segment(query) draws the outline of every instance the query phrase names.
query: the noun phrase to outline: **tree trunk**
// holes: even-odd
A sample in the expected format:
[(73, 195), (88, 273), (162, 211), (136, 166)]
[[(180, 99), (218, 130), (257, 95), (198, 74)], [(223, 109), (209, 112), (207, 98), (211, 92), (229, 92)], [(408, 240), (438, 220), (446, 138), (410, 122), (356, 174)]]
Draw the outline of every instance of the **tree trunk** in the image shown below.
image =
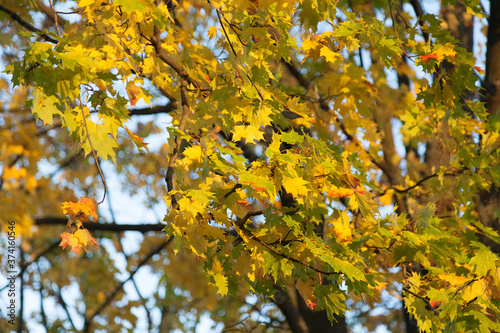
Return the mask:
[[(500, 117), (500, 20), (500, 0), (492, 0), (490, 3), (490, 12), (486, 59), (486, 81), (485, 85), (486, 91), (486, 106), (490, 117)], [(500, 232), (500, 223), (499, 219), (500, 211), (500, 184), (493, 179), (493, 183), (489, 189), (480, 191), (477, 193), (474, 199), (480, 222), (486, 227), (493, 228), (495, 231)], [(500, 253), (500, 245), (483, 235), (480, 235), (480, 239), (496, 253)]]

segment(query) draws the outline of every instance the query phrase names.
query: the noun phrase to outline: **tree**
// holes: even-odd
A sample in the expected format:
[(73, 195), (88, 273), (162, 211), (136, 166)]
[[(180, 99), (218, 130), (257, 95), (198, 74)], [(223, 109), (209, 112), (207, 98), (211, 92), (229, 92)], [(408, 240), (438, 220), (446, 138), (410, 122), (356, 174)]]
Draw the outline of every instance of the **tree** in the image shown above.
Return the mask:
[[(36, 322), (48, 331), (133, 331), (143, 317), (147, 331), (191, 331), (205, 315), (226, 331), (348, 332), (344, 312), (350, 309), (369, 330), (383, 323), (394, 332), (490, 332), (500, 330), (500, 237), (500, 139), (500, 2), (490, 1), (489, 17), (478, 1), (434, 3), (440, 15), (428, 14), (419, 1), (273, 1), (269, 0), (187, 1), (118, 0), (112, 1), (6, 1), (0, 5), (2, 55), (7, 76), (2, 76), (2, 133), (1, 215), (5, 218), (3, 232), (17, 234), (20, 301), (16, 325), (19, 332)], [(144, 206), (151, 208), (164, 200), (167, 206), (162, 224), (117, 224), (113, 215), (119, 204), (108, 189), (110, 174), (116, 174), (129, 193), (146, 192)], [(152, 297), (145, 297), (138, 273), (145, 266), (160, 277)], [(125, 230), (145, 233), (140, 248), (131, 251), (122, 240)], [(37, 292), (41, 301), (32, 318), (26, 319), (25, 294)], [(7, 267), (15, 250), (6, 239), (1, 264)], [(365, 309), (388, 307), (387, 315), (376, 316)], [(481, 38), (486, 39), (486, 60), (481, 61)], [(46, 313), (49, 306), (63, 309), (62, 314)], [(0, 322), (4, 329), (14, 328), (7, 320)], [(392, 306), (388, 295), (404, 304)], [(490, 25), (475, 34), (473, 26)]]

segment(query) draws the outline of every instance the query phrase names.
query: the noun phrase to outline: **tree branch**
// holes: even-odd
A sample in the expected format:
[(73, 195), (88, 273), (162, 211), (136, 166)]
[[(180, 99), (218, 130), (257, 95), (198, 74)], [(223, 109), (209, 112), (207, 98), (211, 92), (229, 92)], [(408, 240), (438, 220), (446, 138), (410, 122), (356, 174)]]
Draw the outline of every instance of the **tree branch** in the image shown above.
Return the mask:
[(428, 42), (430, 37), (428, 33), (423, 30), (423, 27), (425, 23), (421, 18), (424, 14), (423, 10), (419, 1), (420, 0), (410, 0), (410, 2), (414, 10), (418, 20), (420, 26), (422, 31), (422, 34), (426, 42)]
[(45, 33), (34, 27), (34, 26), (23, 20), (22, 20), (18, 14), (5, 7), (0, 4), (0, 11), (2, 11), (6, 13), (15, 21), (28, 30), (37, 34), (45, 40), (52, 43), (57, 44), (59, 43), (59, 41), (51, 37)]
[[(151, 232), (152, 231), (157, 232), (161, 232), (165, 227), (165, 225), (160, 223), (156, 224), (147, 224), (143, 223), (135, 224), (127, 224), (105, 223), (99, 223), (87, 222), (83, 223), (83, 227), (89, 230), (104, 231), (120, 232), (127, 231), (135, 231), (143, 233)], [(63, 217), (45, 217), (43, 218), (35, 218), (35, 225), (39, 226), (43, 226), (62, 225), (66, 226), (69, 218)]]
[(292, 333), (308, 333), (309, 330), (299, 310), (295, 305), (287, 291), (282, 289), (279, 285), (274, 285), (276, 290), (273, 301), (279, 308), (285, 317), (291, 329)]
[(132, 109), (129, 110), (129, 116), (146, 115), (153, 115), (162, 113), (166, 113), (167, 114), (177, 110), (177, 101), (173, 101), (171, 100), (168, 104), (159, 106), (142, 108)]
[(188, 72), (178, 63), (167, 54), (165, 50), (161, 45), (161, 41), (160, 36), (161, 31), (159, 27), (155, 27), (154, 30), (155, 35), (151, 37), (151, 41), (156, 53), (158, 57), (175, 71), (181, 78), (185, 78), (188, 82), (194, 85), (197, 89), (201, 89), (202, 85), (198, 81), (193, 78), (189, 76)]

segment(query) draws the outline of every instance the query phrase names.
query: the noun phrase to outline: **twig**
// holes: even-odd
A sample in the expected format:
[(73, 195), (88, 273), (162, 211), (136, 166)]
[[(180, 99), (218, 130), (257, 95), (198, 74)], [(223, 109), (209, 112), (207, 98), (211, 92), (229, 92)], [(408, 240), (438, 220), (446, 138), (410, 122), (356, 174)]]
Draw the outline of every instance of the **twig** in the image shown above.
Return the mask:
[(53, 4), (52, 0), (49, 0), (49, 2), (50, 6), (54, 13), (54, 20), (56, 29), (58, 33), (59, 37), (61, 37), (61, 33), (59, 29), (58, 22), (58, 17), (57, 12), (54, 7)]
[(411, 291), (406, 287), (403, 287), (403, 290), (408, 293), (424, 301), (429, 307), (433, 312), (435, 314), (437, 314), (437, 312), (435, 308), (431, 305), (429, 300), (426, 298), (415, 293)]
[(131, 269), (130, 276), (119, 284), (112, 292), (108, 294), (106, 298), (102, 303), (92, 314), (85, 318), (85, 322), (83, 332), (90, 332), (91, 321), (105, 309), (117, 295), (121, 291), (122, 291), (124, 286), (128, 281), (132, 279), (139, 269), (149, 261), (154, 255), (158, 253), (162, 250), (174, 239), (172, 235), (167, 241), (163, 242), (158, 246), (152, 250), (149, 254), (140, 261), (134, 269)]
[[(223, 31), (225, 37), (236, 59), (238, 59), (237, 53), (236, 52), (231, 41), (230, 40), (228, 34), (222, 21), (221, 15), (219, 9), (214, 7), (216, 11), (219, 22)], [(257, 92), (262, 102), (263, 100), (264, 102), (264, 98), (260, 91), (257, 87), (252, 79), (249, 74), (245, 72), (245, 74), (254, 88)], [(213, 6), (211, 2), (209, 0), (209, 3)], [(236, 71), (238, 71), (237, 68)]]
[(107, 184), (106, 182), (99, 163), (95, 149), (93, 147), (92, 142), (90, 138), (89, 132), (86, 120), (85, 112), (83, 106), (82, 99), (81, 101), (81, 96), (79, 96), (80, 107), (82, 111), (82, 115), (85, 128), (86, 132), (86, 136), (93, 154), (97, 168), (104, 186), (104, 191), (102, 200), (96, 205), (100, 205), (105, 199), (107, 191)]
[(423, 27), (425, 23), (421, 18), (424, 14), (423, 10), (419, 1), (420, 0), (410, 0), (410, 2), (414, 10), (418, 20), (419, 24), (421, 28), (422, 34), (426, 42), (429, 42), (429, 38), (430, 38), (429, 34), (423, 30)]
[(283, 258), (306, 267), (315, 271), (321, 274), (329, 276), (330, 275), (339, 275), (343, 273), (339, 272), (328, 272), (314, 267), (309, 264), (292, 257), (284, 253), (277, 250), (251, 233), (248, 229), (243, 226), (238, 227), (243, 231), (248, 238), (256, 241), (270, 251), (276, 255)]

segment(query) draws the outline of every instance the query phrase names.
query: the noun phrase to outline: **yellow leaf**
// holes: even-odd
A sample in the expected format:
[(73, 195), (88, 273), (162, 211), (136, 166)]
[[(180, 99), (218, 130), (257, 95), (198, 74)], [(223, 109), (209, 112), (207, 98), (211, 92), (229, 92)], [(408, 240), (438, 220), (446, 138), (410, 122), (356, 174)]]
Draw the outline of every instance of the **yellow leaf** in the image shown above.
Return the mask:
[(258, 127), (251, 125), (237, 125), (232, 129), (234, 130), (233, 135), (233, 141), (238, 141), (242, 139), (243, 138), (245, 138), (247, 143), (251, 143), (255, 141), (259, 141), (263, 139), (263, 134), (264, 134)]
[(466, 284), (470, 279), (466, 277), (458, 276), (450, 274), (438, 274), (438, 278), (445, 281), (449, 283), (453, 286), (458, 286)]
[(284, 188), (285, 186), (286, 191), (293, 195), (295, 197), (307, 195), (309, 191), (309, 189), (306, 185), (310, 183), (308, 182), (303, 179), (299, 177), (296, 178), (287, 178), (283, 183)]
[(436, 59), (438, 63), (438, 64), (447, 57), (453, 57), (457, 54), (454, 50), (454, 46), (450, 44), (443, 44), (445, 45), (438, 46), (435, 48), (433, 52), (424, 56), (420, 56), (420, 60), (424, 63), (425, 63), (431, 59)]
[(393, 204), (392, 203), (394, 191), (393, 189), (388, 189), (385, 194), (381, 196), (380, 197), (379, 199), (381, 204), (385, 206)]
[(184, 158), (188, 163), (189, 164), (202, 163), (204, 158), (203, 156), (203, 152), (201, 146), (197, 145), (195, 145), (185, 149), (183, 152)]
[(323, 46), (320, 51), (320, 55), (324, 57), (329, 62), (335, 63), (339, 58), (341, 59), (342, 57), (337, 53), (333, 51), (329, 48), (327, 46)]
[(218, 289), (218, 293), (223, 296), (227, 294), (228, 292), (228, 284), (227, 277), (219, 273), (215, 274), (214, 274), (213, 278), (214, 276), (215, 285)]
[(464, 291), (462, 297), (464, 301), (469, 302), (476, 298), (476, 297), (480, 297), (485, 299), (488, 300), (490, 299), (490, 295), (487, 284), (484, 279), (483, 279), (476, 281), (467, 287)]
[(350, 225), (350, 220), (346, 212), (347, 211), (342, 211), (340, 218), (334, 219), (332, 223), (334, 228), (334, 232), (337, 237), (338, 241), (347, 241), (352, 239), (352, 235)]
[(214, 26), (210, 27), (209, 26), (207, 34), (209, 38), (210, 39), (215, 39), (217, 32), (217, 28)]
[(4, 169), (4, 171), (2, 177), (4, 179), (10, 179), (12, 178), (16, 179), (25, 178), (27, 175), (27, 170), (24, 168), (19, 168), (14, 166), (14, 167)]

